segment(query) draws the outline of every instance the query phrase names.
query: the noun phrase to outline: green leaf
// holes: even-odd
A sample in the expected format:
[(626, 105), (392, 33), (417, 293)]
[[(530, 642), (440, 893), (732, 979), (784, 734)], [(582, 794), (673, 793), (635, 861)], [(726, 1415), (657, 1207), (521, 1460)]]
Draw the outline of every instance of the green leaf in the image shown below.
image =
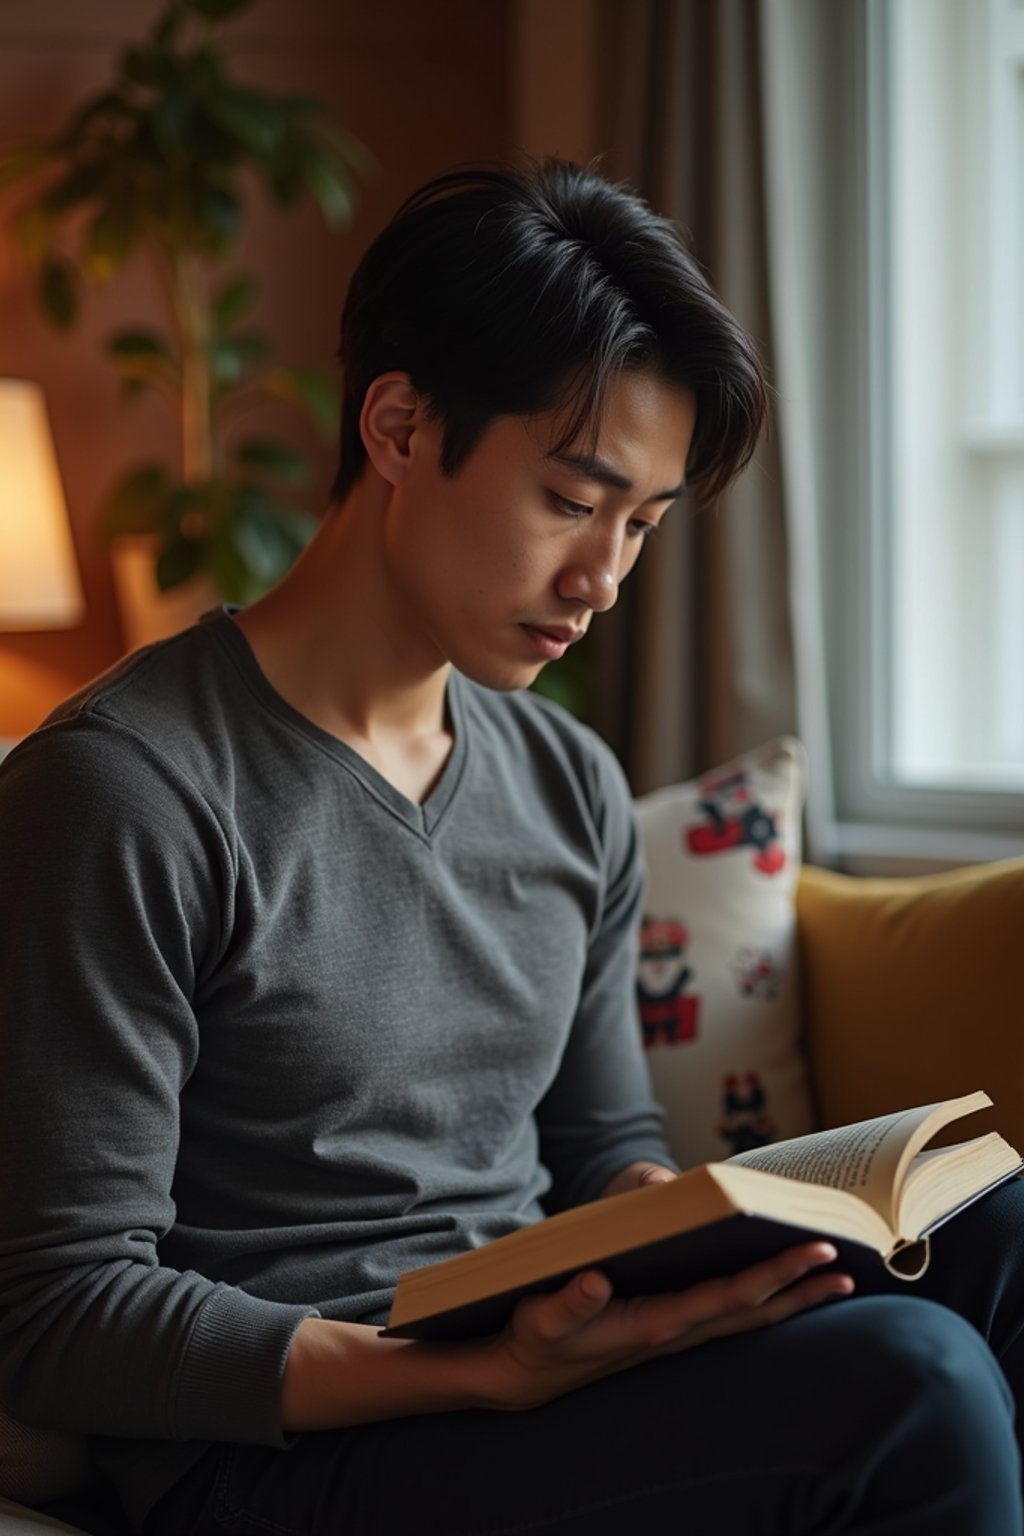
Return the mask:
[(243, 212), (240, 200), (228, 187), (222, 183), (198, 187), (193, 194), (191, 216), (196, 237), (205, 248), (216, 254), (221, 253), (237, 239), (241, 231)]
[(293, 557), (297, 557), (307, 545), (318, 527), (318, 520), (308, 512), (299, 508), (288, 507), (280, 509), (279, 523), (284, 534), (293, 547)]
[(255, 333), (247, 333), (221, 338), (216, 338), (208, 343), (206, 349), (215, 383), (222, 387), (229, 387), (239, 382), (247, 370), (267, 357), (270, 351), (270, 344), (265, 336)]
[(308, 484), (311, 476), (311, 467), (305, 455), (280, 440), (263, 437), (249, 437), (240, 442), (235, 453), (235, 459), (241, 466), (265, 470), (282, 483), (295, 486)]
[(229, 602), (247, 604), (262, 595), (264, 588), (253, 589), (254, 584), (245, 565), (231, 541), (215, 533), (206, 554), (206, 568), (221, 598)]
[(226, 492), (230, 493), (230, 487), (217, 478), (196, 482), (178, 482), (173, 484), (163, 512), (162, 525), (166, 540), (180, 538), (205, 545), (208, 541)]
[(212, 299), (212, 317), (215, 330), (222, 333), (234, 325), (250, 310), (259, 290), (257, 279), (248, 274), (240, 274), (230, 280), (217, 290)]
[(244, 567), (252, 578), (268, 587), (278, 580), (290, 566), (296, 555), (295, 546), (287, 530), (284, 515), (292, 510), (267, 495), (259, 488), (249, 484), (239, 487), (240, 494), (226, 529)]
[(311, 135), (325, 142), (339, 160), (348, 165), (353, 171), (367, 179), (380, 174), (381, 164), (369, 147), (348, 130), (329, 117), (325, 117), (310, 128)]
[(319, 204), (327, 221), (334, 226), (350, 224), (354, 206), (355, 190), (352, 181), (341, 161), (329, 150), (312, 142), (307, 142), (300, 157), (300, 168), (302, 179)]
[(294, 204), (306, 190), (299, 167), (289, 158), (278, 156), (270, 166), (264, 170), (265, 185), (277, 207), (287, 208)]
[(562, 675), (549, 664), (530, 686), (532, 691), (558, 704), (570, 713), (578, 717), (582, 716), (581, 701), (577, 689), (573, 680)]
[(267, 389), (275, 396), (298, 404), (305, 409), (321, 433), (328, 438), (334, 437), (338, 431), (340, 406), (338, 391), (332, 377), (317, 369), (285, 369), (275, 369), (267, 378)]
[(255, 482), (243, 481), (233, 486), (228, 504), (222, 510), (211, 541), (209, 564), (220, 590), (227, 596), (234, 595), (234, 600), (249, 602), (261, 595), (283, 575), (308, 541), (315, 527), (315, 519), (276, 498)]
[(220, 93), (205, 103), (209, 115), (226, 134), (247, 152), (259, 159), (271, 156), (281, 141), (285, 130), (284, 119), (274, 99), (268, 95), (239, 89), (232, 89)]
[(135, 243), (137, 232), (134, 210), (127, 200), (109, 203), (101, 208), (89, 227), (85, 245), (85, 261), (88, 274), (95, 282), (107, 282), (115, 275), (131, 253)]
[(189, 137), (194, 118), (193, 107), (189, 98), (182, 93), (169, 94), (165, 93), (154, 105), (147, 118), (153, 141), (163, 158), (168, 161), (187, 156), (190, 148)]
[(119, 331), (110, 337), (106, 344), (107, 354), (114, 358), (157, 358), (169, 361), (171, 356), (169, 348), (164, 338), (156, 331), (139, 328), (132, 328)]
[(239, 514), (232, 522), (231, 535), (243, 565), (254, 580), (269, 587), (287, 570), (294, 556), (290, 543), (283, 535), (272, 519)]
[(290, 119), (295, 119), (318, 116), (326, 112), (325, 104), (321, 98), (301, 93), (287, 93), (277, 97), (278, 108)]
[(125, 329), (106, 340), (106, 351), (118, 369), (123, 385), (132, 384), (136, 386), (130, 393), (135, 397), (149, 386), (162, 385), (177, 393), (180, 376), (178, 367), (165, 340), (158, 332), (141, 329)]
[(78, 317), (78, 290), (77, 275), (73, 266), (62, 258), (54, 256), (44, 261), (40, 269), (38, 289), (39, 301), (49, 320), (60, 330), (69, 330)]
[(100, 509), (99, 524), (102, 535), (109, 540), (121, 535), (154, 532), (160, 527), (172, 493), (172, 483), (162, 467), (155, 465), (146, 465), (132, 471), (119, 482)]
[(158, 552), (155, 568), (157, 586), (163, 592), (188, 581), (203, 566), (205, 550), (203, 542), (178, 535), (171, 535)]
[(246, 510), (247, 498), (254, 488), (246, 485), (232, 486), (232, 495), (213, 531), (207, 554), (207, 567), (219, 592), (227, 601), (249, 604), (264, 594), (274, 582), (275, 576), (261, 575), (253, 570), (247, 557), (244, 536), (240, 544), (236, 536), (239, 518), (244, 522), (248, 514)]
[(561, 660), (546, 666), (530, 686), (533, 691), (558, 703), (577, 717), (589, 722), (592, 718), (596, 672), (593, 653), (586, 640), (574, 648)]

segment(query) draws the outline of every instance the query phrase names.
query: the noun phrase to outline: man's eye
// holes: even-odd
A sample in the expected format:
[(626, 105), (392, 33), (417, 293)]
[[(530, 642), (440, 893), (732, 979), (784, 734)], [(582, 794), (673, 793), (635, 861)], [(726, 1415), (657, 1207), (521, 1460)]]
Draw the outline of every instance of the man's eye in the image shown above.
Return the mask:
[(552, 492), (551, 497), (556, 510), (568, 516), (575, 518), (583, 518), (589, 515), (593, 508), (589, 506), (575, 502), (556, 493)]

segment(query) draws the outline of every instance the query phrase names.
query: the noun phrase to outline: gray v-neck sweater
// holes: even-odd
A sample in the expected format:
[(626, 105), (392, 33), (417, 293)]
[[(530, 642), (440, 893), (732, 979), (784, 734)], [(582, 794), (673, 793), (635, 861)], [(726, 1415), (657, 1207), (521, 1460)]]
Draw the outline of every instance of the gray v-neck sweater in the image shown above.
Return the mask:
[(220, 609), (182, 635), (135, 655), (63, 705), (0, 769), (0, 1396), (18, 1418), (114, 1438), (95, 1442), (137, 1519), (211, 1439), (281, 1445), (280, 1378), (292, 1334), (304, 1315), (382, 1323), (399, 1272), (482, 1244), (556, 1208), (593, 1198), (622, 1165), (639, 1158), (669, 1161), (648, 1087), (632, 997), (642, 879), (628, 791), (614, 758), (593, 734), (533, 695), (496, 695), (453, 673), (447, 694), (455, 746), (427, 803), (414, 806), (355, 753), (291, 708), (269, 685), (229, 611)]

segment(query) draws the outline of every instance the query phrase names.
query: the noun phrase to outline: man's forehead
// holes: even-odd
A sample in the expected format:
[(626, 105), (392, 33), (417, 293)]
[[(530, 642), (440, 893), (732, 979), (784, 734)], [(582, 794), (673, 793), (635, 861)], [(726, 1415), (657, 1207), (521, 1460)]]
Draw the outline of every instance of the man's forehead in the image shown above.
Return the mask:
[[(592, 482), (630, 493), (636, 489), (636, 484), (632, 477), (621, 468), (599, 454), (583, 450), (567, 449), (546, 454), (551, 461)], [(682, 495), (685, 489), (685, 481), (681, 480), (676, 486), (650, 493), (649, 500), (673, 500)]]
[(641, 490), (649, 500), (671, 500), (683, 493), (686, 461), (695, 421), (695, 401), (692, 391), (647, 372), (633, 372), (620, 375), (607, 386), (598, 418), (588, 420), (569, 442), (564, 439), (569, 420), (565, 410), (553, 413), (545, 422), (547, 444), (544, 456), (580, 478), (630, 494)]

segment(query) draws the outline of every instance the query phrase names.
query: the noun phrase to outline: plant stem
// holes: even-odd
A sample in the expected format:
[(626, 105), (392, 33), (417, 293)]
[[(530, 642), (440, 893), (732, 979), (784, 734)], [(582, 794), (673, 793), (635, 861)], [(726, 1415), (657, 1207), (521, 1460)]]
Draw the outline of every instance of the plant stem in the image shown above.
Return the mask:
[(210, 367), (207, 349), (209, 330), (208, 306), (202, 288), (197, 264), (182, 255), (174, 264), (175, 305), (181, 343), (183, 480), (190, 485), (212, 478), (215, 471)]

